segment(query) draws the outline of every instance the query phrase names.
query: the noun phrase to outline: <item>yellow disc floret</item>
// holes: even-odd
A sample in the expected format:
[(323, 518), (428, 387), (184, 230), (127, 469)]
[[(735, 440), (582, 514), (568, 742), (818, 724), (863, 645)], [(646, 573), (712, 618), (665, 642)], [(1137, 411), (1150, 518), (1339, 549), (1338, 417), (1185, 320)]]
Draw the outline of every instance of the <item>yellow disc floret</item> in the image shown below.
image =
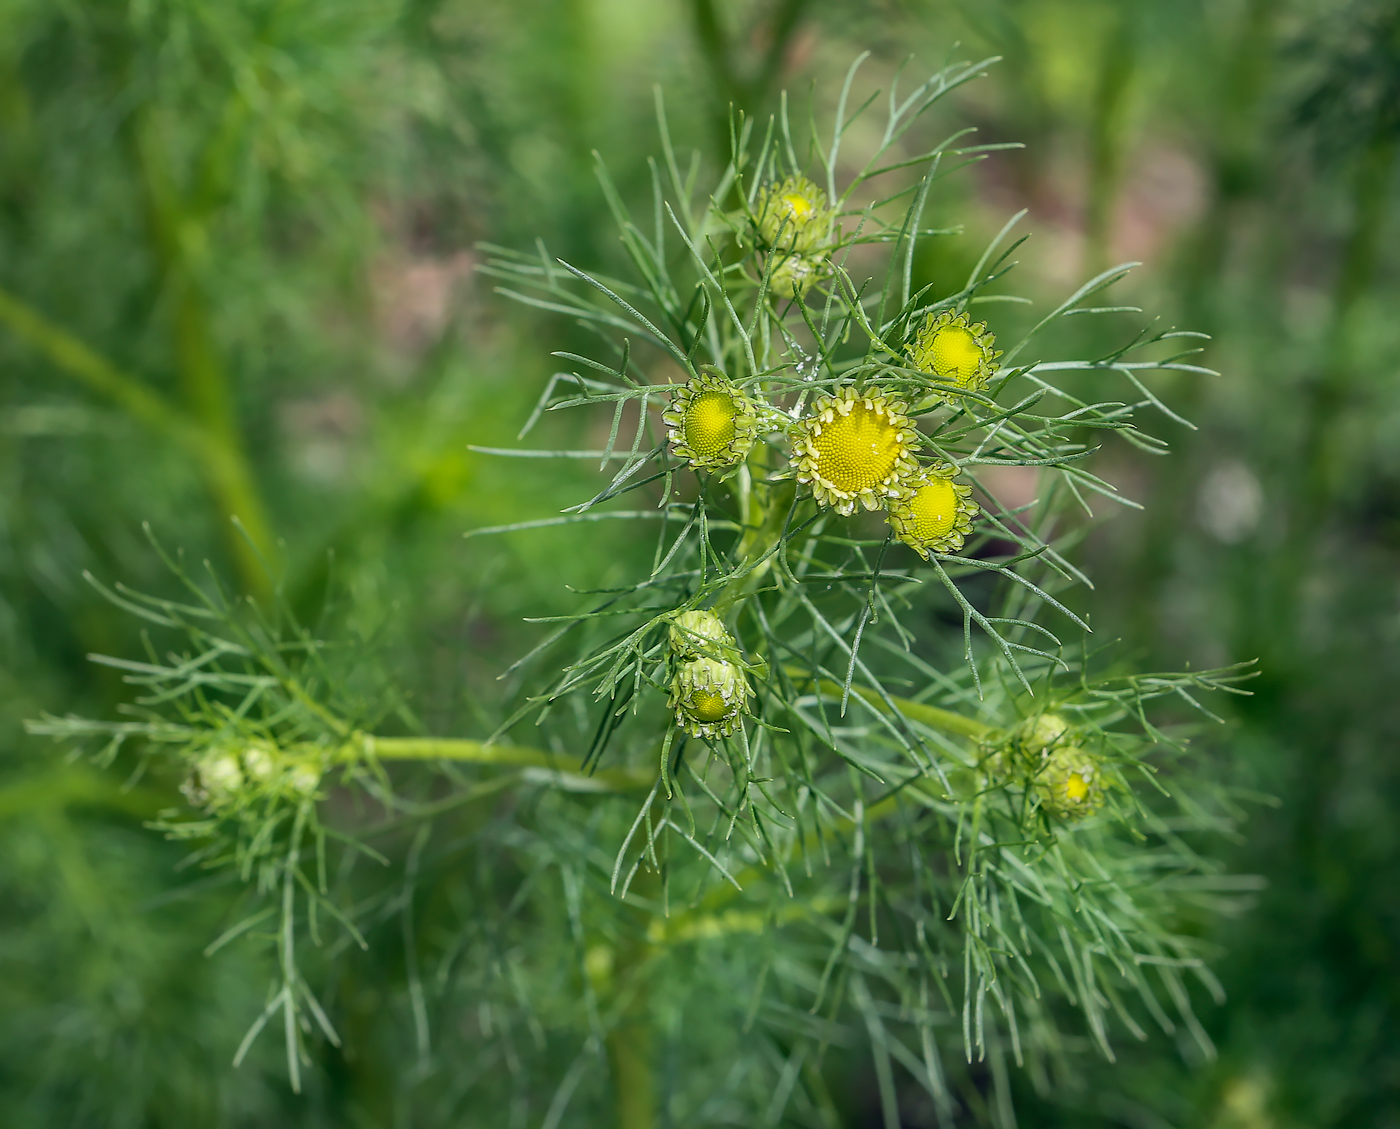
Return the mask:
[(746, 678), (737, 663), (700, 656), (688, 659), (678, 665), (672, 681), (669, 705), (676, 713), (676, 722), (688, 735), (705, 738), (730, 736), (738, 726), (740, 717), (750, 691)]
[(735, 465), (747, 457), (757, 432), (757, 410), (749, 397), (720, 371), (705, 365), (700, 374), (690, 380), (663, 415), (674, 452), (698, 469), (719, 469)]
[(908, 349), (913, 366), (934, 376), (941, 381), (971, 392), (981, 391), (989, 382), (997, 367), (995, 361), (1001, 354), (993, 349), (995, 338), (984, 322), (971, 323), (966, 314), (946, 311), (939, 314), (929, 314)]
[(834, 213), (828, 206), (826, 193), (805, 177), (791, 176), (776, 185), (771, 185), (760, 192), (755, 202), (754, 218), (759, 239), (764, 246), (805, 254), (829, 243), (833, 232)]
[(909, 479), (901, 496), (890, 504), (889, 520), (897, 538), (912, 547), (927, 560), (930, 554), (954, 552), (961, 548), (972, 529), (972, 520), (978, 512), (978, 506), (971, 498), (971, 486), (953, 481), (958, 469), (950, 465), (941, 464), (921, 470)]
[(913, 454), (918, 437), (901, 403), (892, 401), (876, 388), (860, 394), (848, 387), (834, 395), (819, 397), (795, 436), (793, 456), (799, 482), (811, 484), (816, 501), (843, 514), (853, 513), (858, 503), (872, 510), (899, 496), (917, 467)]
[(683, 421), (683, 437), (686, 444), (702, 458), (711, 458), (728, 449), (735, 436), (737, 412), (733, 395), (723, 391), (705, 391), (694, 397)]

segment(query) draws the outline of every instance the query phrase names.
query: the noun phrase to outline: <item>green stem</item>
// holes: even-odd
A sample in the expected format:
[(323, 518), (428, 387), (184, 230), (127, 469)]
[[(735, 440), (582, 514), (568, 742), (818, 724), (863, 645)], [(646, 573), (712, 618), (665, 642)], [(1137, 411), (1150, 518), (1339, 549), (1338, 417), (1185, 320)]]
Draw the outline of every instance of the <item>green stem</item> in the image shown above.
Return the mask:
[[(237, 516), (257, 549), (265, 549), (270, 543), (270, 535), (246, 465), (237, 448), (229, 446), (228, 435), (214, 433), (144, 385), (142, 381), (115, 366), (68, 331), (10, 293), (0, 289), (0, 323), (47, 358), (59, 371), (113, 402), (130, 417), (178, 445), (197, 462), (211, 490), (231, 516)], [(267, 574), (254, 549), (236, 530), (232, 532), (235, 553), (245, 587), (260, 594), (267, 589)]]
[(626, 1010), (606, 1036), (605, 1043), (611, 1069), (615, 1096), (618, 1129), (652, 1129), (656, 1122), (649, 1018), (646, 1013), (646, 994), (638, 989), (634, 994)]
[(750, 520), (736, 550), (739, 567), (717, 597), (712, 609), (722, 619), (734, 605), (748, 596), (772, 567), (772, 551), (780, 541), (795, 492), (795, 483), (785, 482), (773, 487), (755, 485), (750, 488), (747, 508)]
[[(208, 239), (202, 219), (190, 212), (173, 184), (147, 110), (134, 117), (129, 139), (144, 195), (147, 223), (160, 277), (173, 299), (172, 351), (188, 413), (201, 425), (209, 445), (220, 453), (217, 459), (203, 461), (204, 478), (223, 519), (236, 518), (243, 529), (228, 529), (229, 548), (246, 590), (265, 598), (271, 591), (265, 563), (275, 549), (271, 526), (244, 449), (229, 379), (215, 340), (206, 297), (193, 267)], [(208, 184), (200, 186), (204, 196), (212, 191)]]
[(1090, 186), (1086, 212), (1086, 242), (1087, 274), (1095, 274), (1106, 266), (1112, 233), (1112, 214), (1121, 172), (1122, 123), (1135, 64), (1135, 40), (1131, 13), (1126, 8), (1116, 16), (1116, 24), (1103, 48), (1091, 119), (1090, 140)]
[[(893, 703), (894, 710), (906, 718), (951, 735), (977, 740), (985, 739), (993, 731), (993, 727), (961, 714), (898, 697), (885, 698), (871, 689), (852, 686), (851, 692), (879, 712), (889, 714), (891, 710), (889, 703)], [(815, 684), (820, 693), (840, 699), (843, 695), (843, 687), (833, 681), (821, 680)], [(790, 676), (810, 680), (810, 676), (794, 669), (789, 671)]]
[(392, 739), (357, 733), (354, 739), (342, 750), (341, 760), (354, 761), (364, 754), (379, 760), (444, 760), (493, 766), (546, 770), (541, 774), (552, 782), (577, 790), (626, 792), (650, 789), (655, 782), (655, 773), (618, 769), (601, 769), (588, 774), (579, 758), (521, 746), (489, 744), (469, 739), (396, 737)]

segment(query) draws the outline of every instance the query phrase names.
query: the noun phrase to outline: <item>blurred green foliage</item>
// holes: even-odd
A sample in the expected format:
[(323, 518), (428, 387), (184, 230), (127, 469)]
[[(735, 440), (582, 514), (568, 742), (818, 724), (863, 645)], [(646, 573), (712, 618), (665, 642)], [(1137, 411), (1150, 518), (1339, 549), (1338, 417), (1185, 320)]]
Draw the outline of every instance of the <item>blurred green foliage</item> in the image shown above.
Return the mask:
[[(329, 956), (347, 1047), (321, 1047), (304, 1097), (289, 1093), (277, 1046), (265, 1040), (237, 1072), (228, 1061), (263, 1002), (262, 949), (203, 950), (237, 915), (233, 885), (176, 869), (184, 851), (142, 826), (178, 798), (177, 780), (61, 760), (20, 726), (42, 712), (112, 715), (128, 689), (85, 654), (139, 655), (138, 626), (82, 582), (83, 572), (159, 593), (172, 587), (140, 524), (258, 594), (268, 587), (260, 552), (299, 614), (374, 648), (428, 731), (480, 735), (498, 720), (496, 675), (539, 637), (520, 617), (561, 610), (571, 586), (606, 584), (631, 550), (609, 536), (545, 531), (463, 542), (465, 528), (553, 514), (587, 490), (586, 470), (475, 455), (468, 444), (508, 445), (549, 373), (546, 347), (572, 349), (578, 328), (505, 305), (471, 274), (476, 240), (527, 248), (537, 234), (567, 258), (605, 265), (616, 261), (590, 151), (603, 148), (626, 196), (641, 193), (653, 137), (650, 85), (665, 83), (676, 135), (719, 155), (729, 101), (759, 109), (871, 48), (886, 73), (910, 50), (936, 64), (955, 41), (1005, 60), (958, 104), (986, 141), (1028, 141), (949, 184), (936, 210), (968, 223), (967, 235), (917, 264), (925, 282), (962, 274), (1009, 213), (1028, 205), (1036, 238), (1019, 257), (1046, 293), (1122, 257), (1148, 261), (1130, 286), (1183, 327), (1209, 330), (1215, 378), (1179, 378), (1168, 399), (1200, 428), (1178, 431), (1171, 457), (1149, 462), (1110, 441), (1098, 457), (1146, 508), (1095, 528), (1081, 561), (1098, 586), (1095, 626), (1163, 667), (1260, 658), (1264, 674), (1235, 717), (1220, 769), (1266, 795), (1228, 862), (1269, 880), (1253, 911), (1215, 929), (1228, 1004), (1202, 1013), (1220, 1056), (1208, 1063), (1158, 1037), (1048, 1095), (1012, 1077), (1021, 1125), (1247, 1128), (1400, 1124), (1400, 909), (1399, 761), (1400, 549), (1400, 259), (1395, 214), (1400, 12), (1393, 0), (986, 0), (756, 2), (267, 0), (50, 3), (0, 2), (0, 621), (0, 1107), (13, 1125), (471, 1124), (470, 1075), (423, 1058), (414, 1040), (413, 954), (535, 871), (490, 847), (470, 882), (439, 874), (408, 918), (391, 898), (361, 962)], [(879, 1124), (868, 1053), (846, 1046), (825, 1058), (825, 1083), (846, 1125)], [(550, 420), (549, 446), (596, 446), (598, 438)], [(491, 814), (478, 811), (456, 833), (490, 844)], [(536, 1037), (520, 1016), (495, 1021), (505, 1043)], [(744, 1018), (714, 1014), (703, 1023), (738, 1041)], [(400, 875), (416, 850), (408, 836), (387, 844)], [(906, 1123), (930, 1123), (911, 1086)]]

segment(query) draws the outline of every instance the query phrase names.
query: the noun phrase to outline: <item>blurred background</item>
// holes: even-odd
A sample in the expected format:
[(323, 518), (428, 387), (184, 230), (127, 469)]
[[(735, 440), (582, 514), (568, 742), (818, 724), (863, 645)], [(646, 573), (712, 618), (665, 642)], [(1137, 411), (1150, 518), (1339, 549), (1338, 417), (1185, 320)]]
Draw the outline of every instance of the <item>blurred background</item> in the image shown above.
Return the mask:
[[(885, 81), (909, 52), (916, 72), (994, 54), (1004, 61), (938, 111), (931, 138), (974, 124), (982, 142), (1026, 142), (940, 184), (934, 226), (966, 225), (921, 256), (922, 279), (955, 285), (1011, 212), (1029, 207), (1015, 288), (1043, 304), (1116, 261), (1143, 260), (1120, 293), (1169, 324), (1209, 332), (1210, 379), (1178, 374), (1155, 389), (1199, 429), (1168, 425), (1174, 453), (1155, 461), (1111, 441), (1098, 469), (1147, 508), (1106, 514), (1085, 545), (1095, 627), (1152, 667), (1209, 666), (1258, 656), (1263, 674), (1233, 710), (1222, 771), (1262, 797), (1227, 852), (1230, 869), (1268, 879), (1251, 909), (1214, 929), (1227, 1004), (1202, 1011), (1220, 1056), (1210, 1063), (1160, 1037), (1078, 1065), (1075, 1084), (1048, 1098), (1013, 1078), (1022, 1126), (1400, 1127), (1400, 299), (1400, 4), (1386, 0), (132, 0), (0, 0), (0, 1106), (6, 1126), (467, 1125), (415, 1101), (400, 983), (404, 940), (390, 921), (346, 990), (347, 1051), (327, 1050), (309, 1096), (292, 1096), (274, 1037), (234, 1072), (230, 1055), (262, 1004), (268, 969), (257, 948), (201, 953), (227, 923), (232, 882), (175, 870), (185, 851), (142, 825), (179, 796), (157, 770), (124, 789), (135, 761), (102, 772), (24, 734), (22, 721), (45, 712), (111, 716), (130, 691), (86, 654), (141, 655), (140, 626), (82, 579), (169, 594), (174, 584), (143, 532), (214, 566), (230, 588), (265, 596), (264, 555), (299, 615), (372, 640), (429, 732), (479, 736), (494, 725), (493, 676), (538, 637), (521, 618), (568, 609), (573, 586), (603, 583), (628, 561), (607, 536), (547, 531), (464, 541), (468, 528), (551, 515), (594, 489), (592, 467), (480, 456), (468, 444), (509, 446), (552, 370), (548, 351), (584, 342), (565, 320), (508, 304), (474, 270), (484, 241), (615, 270), (621, 254), (592, 170), (598, 148), (626, 197), (641, 198), (655, 141), (652, 85), (663, 84), (677, 144), (698, 146), (712, 175), (727, 152), (727, 106), (770, 110), (781, 87), (829, 103), (854, 55), (871, 50), (865, 83)], [(827, 1058), (828, 1082), (850, 1127), (881, 1124), (859, 1048)], [(540, 445), (596, 446), (598, 420), (547, 420)], [(1086, 356), (1119, 340), (1120, 330), (1084, 328)]]

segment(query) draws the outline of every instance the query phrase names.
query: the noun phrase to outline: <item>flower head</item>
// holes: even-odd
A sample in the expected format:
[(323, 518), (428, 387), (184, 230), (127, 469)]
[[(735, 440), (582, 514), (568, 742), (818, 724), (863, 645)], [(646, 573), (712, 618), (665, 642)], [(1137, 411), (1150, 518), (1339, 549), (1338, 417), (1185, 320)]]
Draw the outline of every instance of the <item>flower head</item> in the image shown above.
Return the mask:
[(787, 255), (772, 270), (769, 279), (768, 293), (774, 300), (782, 301), (803, 297), (812, 285), (829, 277), (831, 273), (830, 265), (825, 259), (809, 257), (796, 253)]
[(789, 176), (780, 183), (769, 186), (760, 192), (756, 201), (755, 216), (759, 237), (765, 245), (800, 253), (808, 253), (829, 242), (835, 213), (828, 205), (826, 193), (805, 177)]
[(724, 657), (734, 651), (734, 640), (719, 618), (713, 612), (702, 610), (690, 610), (677, 615), (669, 628), (668, 641), (671, 650), (679, 659), (686, 660), (699, 656)]
[(971, 523), (978, 510), (977, 504), (971, 500), (971, 486), (953, 481), (957, 470), (952, 465), (943, 464), (922, 469), (909, 479), (902, 494), (890, 504), (889, 520), (897, 538), (912, 547), (927, 561), (931, 553), (954, 552), (961, 548), (972, 527)]
[(676, 712), (678, 725), (691, 736), (710, 738), (729, 736), (737, 728), (741, 712), (751, 692), (743, 672), (735, 663), (701, 656), (685, 660), (679, 664), (673, 677), (669, 705)]
[(936, 376), (942, 381), (954, 384), (969, 392), (980, 392), (989, 382), (997, 367), (995, 361), (1001, 354), (993, 349), (995, 338), (988, 330), (985, 322), (971, 323), (966, 314), (946, 311), (938, 314), (929, 314), (910, 345), (909, 352), (914, 367)]
[(1059, 713), (1045, 712), (1026, 722), (1021, 727), (1021, 747), (1026, 756), (1033, 758), (1045, 757), (1053, 747), (1067, 742), (1072, 736), (1070, 722)]
[(1035, 787), (1043, 808), (1056, 817), (1070, 819), (1082, 818), (1096, 811), (1103, 805), (1105, 790), (1102, 769), (1098, 758), (1077, 745), (1066, 744), (1052, 747), (1044, 756), (1044, 763), (1035, 779)]
[(818, 397), (809, 416), (800, 422), (792, 447), (797, 481), (811, 485), (818, 503), (849, 516), (859, 503), (871, 510), (900, 495), (917, 466), (914, 454), (917, 436), (911, 420), (904, 413), (905, 404), (888, 399), (878, 388), (859, 393), (847, 386), (833, 395)]
[(668, 438), (676, 454), (684, 458), (696, 469), (721, 469), (742, 462), (751, 449), (757, 432), (758, 413), (751, 399), (721, 372), (710, 366), (703, 366), (699, 375), (691, 379), (677, 395), (662, 417), (668, 428)]

